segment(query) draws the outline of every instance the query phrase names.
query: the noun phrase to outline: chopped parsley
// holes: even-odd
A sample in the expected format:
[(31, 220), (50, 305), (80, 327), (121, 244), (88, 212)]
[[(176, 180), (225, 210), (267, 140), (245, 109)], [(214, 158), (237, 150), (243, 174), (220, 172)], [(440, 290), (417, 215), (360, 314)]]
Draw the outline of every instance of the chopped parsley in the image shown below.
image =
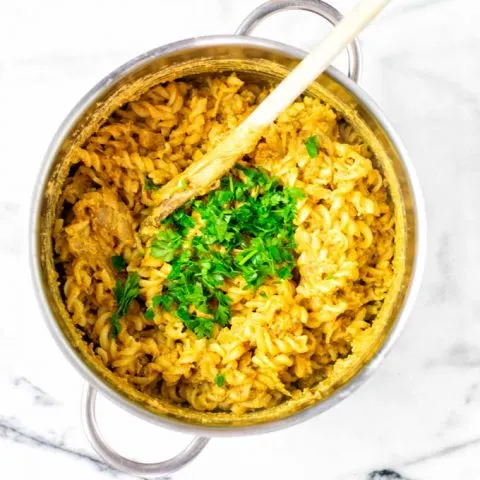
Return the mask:
[(176, 250), (181, 246), (182, 242), (182, 236), (172, 230), (166, 230), (158, 233), (152, 243), (150, 253), (152, 257), (163, 260), (166, 262), (170, 262), (174, 257)]
[[(295, 266), (294, 220), (296, 213), (296, 200), (305, 196), (300, 189), (282, 186), (277, 179), (269, 176), (262, 170), (237, 166), (235, 174), (222, 178), (218, 189), (201, 198), (189, 202), (164, 220), (162, 227), (151, 243), (150, 254), (154, 257), (170, 263), (171, 269), (160, 295), (153, 298), (151, 308), (161, 307), (179, 317), (187, 328), (195, 332), (198, 337), (211, 337), (215, 326), (227, 327), (231, 317), (231, 300), (222, 289), (226, 281), (242, 276), (245, 281), (245, 288), (259, 288), (268, 278), (277, 277), (287, 279), (292, 277)], [(194, 217), (201, 218), (199, 234), (186, 236), (195, 224)]]
[(183, 210), (177, 210), (170, 216), (175, 225), (180, 231), (181, 235), (184, 236), (188, 233), (189, 229), (195, 225), (195, 222), (193, 218), (185, 213)]
[(114, 267), (117, 271), (117, 272), (121, 272), (125, 269), (127, 265), (127, 261), (121, 255), (111, 256), (111, 260)]
[(313, 135), (315, 136), (310, 136), (305, 142), (305, 146), (308, 154), (310, 158), (314, 158), (318, 156), (318, 143), (317, 136)]
[(225, 377), (223, 374), (219, 373), (218, 373), (215, 378), (215, 384), (220, 387), (223, 387), (225, 383)]
[(139, 284), (139, 276), (137, 272), (135, 272), (128, 275), (124, 283), (118, 279), (116, 285), (114, 288), (114, 292), (117, 304), (117, 311), (112, 315), (111, 320), (112, 327), (111, 334), (114, 338), (121, 332), (121, 326), (120, 319), (127, 314), (129, 306), (133, 299), (137, 297), (140, 293)]
[(111, 336), (115, 338), (116, 337), (117, 337), (121, 330), (120, 318), (119, 314), (116, 312), (112, 315), (111, 320)]
[(153, 321), (155, 316), (155, 312), (154, 312), (153, 308), (149, 308), (145, 311), (144, 316), (144, 318), (149, 321)]
[(150, 191), (154, 191), (159, 189), (160, 187), (160, 186), (156, 184), (148, 177), (146, 177), (145, 180), (144, 184), (145, 190)]

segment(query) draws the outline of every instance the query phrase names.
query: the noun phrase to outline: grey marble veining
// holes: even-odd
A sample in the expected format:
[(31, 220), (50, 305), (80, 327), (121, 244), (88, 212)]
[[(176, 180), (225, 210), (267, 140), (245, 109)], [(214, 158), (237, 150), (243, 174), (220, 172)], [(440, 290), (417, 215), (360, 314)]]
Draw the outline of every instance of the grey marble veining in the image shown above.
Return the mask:
[[(315, 419), (286, 431), (262, 436), (213, 440), (196, 462), (174, 476), (175, 480), (216, 480), (318, 478), (326, 480), (476, 480), (480, 479), (480, 286), (479, 273), (480, 259), (480, 29), (480, 4), (471, 0), (398, 0), (362, 35), (364, 70), (361, 86), (378, 102), (402, 138), (411, 155), (425, 194), (429, 231), (427, 265), (422, 290), (404, 334), (373, 378), (350, 398)], [(81, 429), (79, 406), (83, 382), (54, 344), (39, 312), (29, 278), (27, 237), (30, 196), (45, 149), (62, 119), (89, 88), (116, 67), (147, 49), (186, 37), (232, 32), (260, 0), (214, 0), (142, 1), (111, 0), (74, 2), (21, 0), (0, 3), (0, 242), (2, 318), (0, 325), (0, 478), (9, 480), (130, 478), (107, 467), (92, 450)], [(116, 448), (135, 459), (155, 461), (173, 454), (184, 446), (189, 438), (136, 420), (103, 399), (97, 407), (102, 430)], [(328, 28), (320, 20), (306, 13), (290, 12), (271, 18), (254, 33), (309, 49)], [(342, 11), (353, 5), (355, 0), (331, 0)], [(344, 69), (345, 57), (334, 63)]]
[(50, 395), (39, 387), (33, 384), (31, 381), (24, 377), (14, 377), (11, 382), (13, 386), (21, 389), (32, 399), (33, 403), (41, 406), (48, 407), (54, 407), (58, 405), (58, 402)]

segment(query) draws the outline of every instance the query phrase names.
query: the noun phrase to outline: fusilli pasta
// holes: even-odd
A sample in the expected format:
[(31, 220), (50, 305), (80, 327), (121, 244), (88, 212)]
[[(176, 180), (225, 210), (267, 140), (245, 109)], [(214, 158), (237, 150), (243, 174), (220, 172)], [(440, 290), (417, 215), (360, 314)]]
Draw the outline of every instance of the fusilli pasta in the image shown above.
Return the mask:
[[(269, 279), (257, 289), (246, 289), (242, 277), (227, 281), (223, 289), (231, 300), (232, 316), (229, 326), (216, 326), (212, 338), (198, 338), (178, 317), (163, 309), (155, 314), (152, 324), (143, 315), (143, 302), (150, 305), (154, 296), (162, 291), (172, 265), (151, 256), (146, 244), (154, 231), (140, 227), (155, 202), (155, 190), (146, 188), (147, 180), (155, 185), (164, 184), (201, 156), (244, 119), (268, 93), (270, 87), (246, 83), (233, 74), (158, 85), (113, 113), (108, 120), (76, 153), (61, 199), (63, 207), (54, 227), (55, 254), (67, 311), (91, 350), (92, 355), (141, 392), (201, 411), (224, 411), (241, 414), (278, 405), (286, 399), (298, 397), (331, 374), (336, 362), (351, 355), (353, 340), (369, 331), (393, 280), (395, 218), (385, 180), (373, 164), (371, 151), (355, 130), (327, 104), (307, 96), (296, 101), (270, 126), (252, 154), (244, 160), (278, 178), (284, 185), (299, 187), (307, 196), (298, 201), (295, 236), (298, 275), (289, 280)], [(110, 319), (114, 311), (116, 274), (109, 259), (121, 254), (127, 262), (127, 271), (139, 274), (140, 299), (132, 302), (117, 338), (112, 336)], [(315, 159), (309, 156), (304, 144), (312, 134), (318, 137), (319, 151)], [(215, 380), (220, 373), (225, 380), (221, 386)]]

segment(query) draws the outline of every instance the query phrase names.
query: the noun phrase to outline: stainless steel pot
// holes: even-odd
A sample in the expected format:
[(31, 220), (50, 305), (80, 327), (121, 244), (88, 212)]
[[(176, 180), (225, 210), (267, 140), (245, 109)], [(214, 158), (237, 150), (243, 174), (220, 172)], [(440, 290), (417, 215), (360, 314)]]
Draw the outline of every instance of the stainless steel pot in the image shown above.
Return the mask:
[[(298, 409), (257, 419), (254, 415), (241, 422), (212, 421), (199, 422), (159, 413), (123, 394), (83, 357), (64, 326), (57, 285), (51, 277), (52, 261), (51, 229), (55, 211), (55, 201), (66, 173), (61, 164), (72, 145), (81, 143), (91, 134), (93, 126), (100, 123), (135, 90), (145, 89), (168, 78), (210, 72), (240, 69), (250, 75), (263, 78), (282, 78), (306, 53), (282, 43), (246, 36), (258, 23), (271, 14), (284, 10), (299, 9), (315, 13), (335, 24), (342, 18), (338, 10), (319, 0), (272, 0), (262, 5), (250, 14), (233, 36), (210, 36), (184, 40), (154, 49), (134, 59), (113, 72), (93, 88), (75, 107), (60, 127), (47, 152), (33, 201), (31, 241), (31, 258), (35, 287), (50, 330), (63, 352), (87, 382), (82, 405), (84, 427), (91, 444), (100, 456), (113, 467), (134, 475), (153, 477), (171, 473), (183, 467), (199, 454), (212, 436), (226, 436), (266, 432), (288, 427), (317, 415), (331, 407), (352, 393), (374, 371), (398, 337), (408, 317), (419, 286), (425, 256), (426, 226), (421, 192), (414, 170), (400, 141), (379, 108), (357, 84), (361, 67), (359, 46), (357, 41), (348, 47), (349, 69), (348, 77), (333, 68), (329, 69), (310, 90), (311, 95), (320, 95), (345, 115), (350, 122), (363, 131), (376, 157), (382, 159), (382, 169), (388, 180), (398, 213), (397, 240), (398, 276), (388, 309), (384, 312), (388, 320), (379, 334), (377, 344), (347, 376), (324, 398), (312, 404), (299, 404)], [(199, 435), (179, 454), (171, 459), (157, 463), (145, 464), (126, 459), (111, 449), (99, 433), (95, 417), (95, 399), (97, 390), (133, 414), (162, 426)]]

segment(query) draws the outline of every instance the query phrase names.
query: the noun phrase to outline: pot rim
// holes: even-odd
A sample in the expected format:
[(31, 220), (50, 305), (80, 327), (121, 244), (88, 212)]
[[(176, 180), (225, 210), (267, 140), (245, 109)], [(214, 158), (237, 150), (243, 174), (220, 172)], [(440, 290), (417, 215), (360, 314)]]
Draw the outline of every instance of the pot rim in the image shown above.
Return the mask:
[(32, 199), (29, 227), (29, 257), (35, 294), (48, 327), (57, 344), (69, 361), (87, 382), (101, 392), (106, 397), (125, 410), (144, 420), (179, 432), (212, 437), (219, 437), (266, 433), (286, 428), (307, 420), (327, 410), (347, 397), (368, 379), (384, 358), (400, 335), (411, 312), (420, 287), (426, 256), (426, 219), (423, 196), (414, 168), (400, 139), (378, 105), (360, 86), (334, 67), (329, 67), (326, 73), (355, 96), (365, 109), (371, 113), (388, 137), (405, 168), (414, 203), (416, 230), (415, 257), (413, 261), (411, 280), (403, 305), (395, 321), (379, 349), (357, 374), (326, 398), (311, 406), (283, 418), (265, 423), (243, 426), (220, 426), (212, 427), (195, 424), (190, 424), (169, 417), (157, 415), (124, 397), (95, 375), (73, 350), (56, 321), (48, 304), (41, 279), (41, 269), (39, 261), (39, 222), (42, 196), (49, 178), (50, 168), (67, 133), (91, 104), (107, 90), (113, 83), (156, 58), (187, 48), (215, 46), (243, 46), (260, 47), (299, 59), (303, 58), (307, 53), (300, 49), (280, 42), (250, 36), (228, 35), (213, 35), (185, 39), (152, 49), (132, 59), (110, 73), (87, 92), (73, 108), (60, 125), (47, 149), (37, 180)]

